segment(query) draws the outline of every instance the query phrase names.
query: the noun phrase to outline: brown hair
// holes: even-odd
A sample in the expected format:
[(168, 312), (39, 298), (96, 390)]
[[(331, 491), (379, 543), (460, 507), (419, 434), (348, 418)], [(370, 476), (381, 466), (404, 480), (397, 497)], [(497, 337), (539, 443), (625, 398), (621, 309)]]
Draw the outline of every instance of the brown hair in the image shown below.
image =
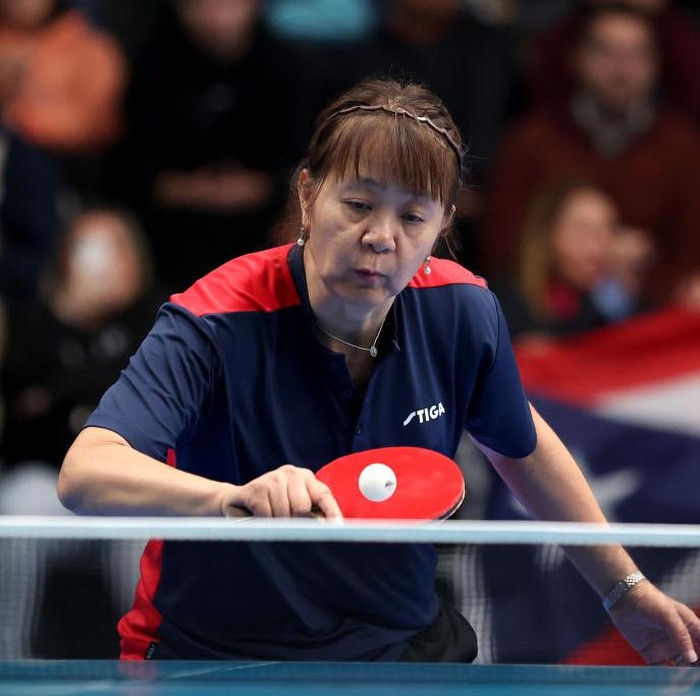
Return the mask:
[(571, 197), (583, 191), (590, 191), (609, 199), (609, 194), (596, 182), (583, 178), (567, 178), (553, 181), (543, 187), (533, 198), (527, 210), (520, 238), (520, 252), (518, 256), (516, 272), (516, 280), (534, 317), (540, 320), (547, 318), (548, 313), (545, 298), (546, 287), (550, 276), (552, 260), (552, 231), (555, 220)]
[(299, 168), (307, 168), (318, 190), (330, 173), (343, 177), (350, 175), (358, 176), (370, 169), (383, 179), (390, 181), (415, 194), (428, 194), (448, 208), (455, 204), (461, 186), (462, 168), (462, 143), (460, 134), (449, 113), (438, 97), (424, 86), (381, 78), (364, 80), (343, 94), (322, 111), (319, 117), (305, 157)]

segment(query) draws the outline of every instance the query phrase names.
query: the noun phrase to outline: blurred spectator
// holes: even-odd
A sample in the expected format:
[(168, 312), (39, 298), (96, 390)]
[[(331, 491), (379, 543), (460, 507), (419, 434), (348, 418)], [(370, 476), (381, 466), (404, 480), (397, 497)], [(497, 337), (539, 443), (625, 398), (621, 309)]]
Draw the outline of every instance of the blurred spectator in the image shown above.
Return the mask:
[(629, 314), (637, 309), (639, 277), (635, 286), (622, 284), (623, 280), (631, 280), (632, 270), (627, 260), (617, 250), (617, 209), (611, 198), (596, 185), (582, 180), (554, 181), (535, 196), (528, 210), (520, 241), (520, 251), (517, 267), (511, 277), (494, 281), (491, 285), (502, 303), (513, 340), (545, 339), (575, 334), (610, 323), (623, 317), (608, 311), (609, 304), (599, 303), (599, 294), (625, 300), (625, 308)]
[(113, 142), (121, 127), (120, 108), (125, 76), (125, 62), (116, 42), (107, 35), (94, 29), (79, 12), (64, 9), (61, 0), (0, 0), (0, 100), (3, 104), (3, 121), (28, 141), (58, 152), (71, 154), (92, 152)]
[(623, 224), (648, 230), (658, 256), (643, 293), (651, 301), (668, 301), (681, 281), (700, 266), (700, 198), (700, 141), (696, 127), (683, 116), (654, 100), (657, 65), (653, 26), (645, 13), (624, 6), (591, 8), (570, 53), (576, 82), (568, 103), (543, 107), (524, 118), (505, 136), (485, 209), (481, 239), (486, 267), (490, 274), (509, 267), (517, 253), (516, 231), (521, 227), (526, 206), (535, 191), (552, 179), (576, 175), (594, 179), (615, 198)]
[[(672, 0), (618, 0), (619, 4), (623, 4), (638, 8), (649, 13), (656, 28), (660, 63), (660, 89), (669, 103), (686, 112), (700, 123), (700, 31), (686, 14), (673, 6)], [(575, 77), (571, 73), (571, 63), (567, 60), (568, 48), (575, 39), (578, 25), (585, 16), (587, 6), (606, 4), (604, 0), (581, 0), (579, 8), (569, 17), (546, 32), (534, 47), (535, 56), (531, 77), (532, 96), (535, 101), (566, 100)]]
[(56, 200), (59, 184), (59, 176), (54, 159), (39, 148), (28, 143), (10, 130), (0, 126), (0, 299), (11, 305), (35, 299), (40, 275), (53, 250), (58, 226)]
[(54, 478), (67, 449), (87, 416), (138, 346), (150, 325), (161, 297), (151, 286), (149, 262), (140, 233), (128, 215), (109, 208), (94, 208), (79, 214), (69, 227), (58, 250), (56, 266), (39, 302), (9, 313), (8, 343), (2, 382), (7, 424), (0, 442), (0, 453), (7, 469), (20, 468), (28, 462), (40, 462), (48, 467), (48, 475)]
[(260, 22), (261, 4), (260, 0), (176, 0), (151, 45), (135, 62), (128, 103), (128, 128), (115, 190), (141, 214), (153, 244), (158, 275), (173, 289), (180, 289), (229, 258), (265, 246), (270, 225), (280, 213), (287, 195), (287, 172), (301, 153), (298, 110), (305, 107), (305, 76), (299, 52), (268, 35)]

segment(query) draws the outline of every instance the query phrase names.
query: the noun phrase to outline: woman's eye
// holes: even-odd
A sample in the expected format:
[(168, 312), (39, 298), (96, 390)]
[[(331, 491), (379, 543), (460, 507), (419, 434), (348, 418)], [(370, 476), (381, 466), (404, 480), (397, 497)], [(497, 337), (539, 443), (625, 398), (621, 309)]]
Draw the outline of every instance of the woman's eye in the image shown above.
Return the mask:
[(366, 202), (362, 201), (350, 200), (351, 201), (346, 201), (346, 205), (353, 211), (366, 211), (370, 210), (370, 204)]
[(413, 213), (407, 213), (403, 215), (404, 220), (411, 224), (418, 224), (424, 222), (423, 217), (417, 214)]

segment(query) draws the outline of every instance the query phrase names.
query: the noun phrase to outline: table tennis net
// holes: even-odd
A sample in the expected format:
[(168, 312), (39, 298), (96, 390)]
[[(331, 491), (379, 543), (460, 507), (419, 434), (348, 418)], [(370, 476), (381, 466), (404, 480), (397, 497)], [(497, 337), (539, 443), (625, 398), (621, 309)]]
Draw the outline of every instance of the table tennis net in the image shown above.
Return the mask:
[(608, 527), (520, 522), (481, 522), (449, 521), (437, 524), (356, 523), (334, 526), (312, 520), (282, 521), (250, 520), (240, 524), (220, 520), (157, 518), (26, 518), (0, 517), (0, 659), (114, 659), (118, 653), (116, 621), (131, 606), (141, 552), (147, 539), (219, 541), (223, 544), (277, 542), (305, 544), (309, 542), (408, 543), (413, 541), (435, 543), (438, 550), (436, 585), (439, 595), (454, 604), (474, 626), (479, 639), (479, 663), (582, 664), (642, 664), (614, 630), (597, 597), (567, 559), (560, 545), (623, 542), (646, 575), (667, 593), (698, 611), (700, 607), (700, 527), (675, 525), (613, 525)]

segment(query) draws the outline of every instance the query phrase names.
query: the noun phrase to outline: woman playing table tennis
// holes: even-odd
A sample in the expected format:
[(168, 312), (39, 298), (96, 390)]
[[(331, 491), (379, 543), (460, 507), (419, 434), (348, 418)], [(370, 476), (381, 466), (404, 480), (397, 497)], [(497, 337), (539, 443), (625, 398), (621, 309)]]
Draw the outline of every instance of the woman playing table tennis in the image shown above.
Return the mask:
[[(602, 522), (604, 518), (577, 466), (552, 431), (527, 402), (518, 376), (501, 310), (483, 281), (455, 263), (430, 257), (441, 236), (448, 235), (460, 186), (462, 151), (460, 135), (440, 101), (424, 88), (379, 79), (360, 84), (336, 100), (321, 114), (297, 179), (302, 222), (298, 242), (229, 261), (162, 306), (152, 330), (118, 381), (110, 388), (65, 457), (58, 489), (65, 506), (86, 514), (221, 515), (236, 507), (261, 516), (298, 516), (317, 508), (330, 519), (341, 515), (332, 493), (312, 472), (341, 455), (384, 446), (417, 446), (453, 456), (465, 428), (530, 512), (539, 519)], [(435, 549), (428, 545), (183, 543), (155, 541), (147, 545), (133, 609), (119, 622), (122, 658), (469, 661), (476, 656), (474, 633), (458, 612), (439, 601), (434, 590)], [(689, 609), (669, 599), (639, 575), (631, 558), (618, 546), (569, 549), (569, 555), (600, 596), (615, 599), (611, 614), (625, 635), (649, 662), (696, 661), (700, 623)]]

